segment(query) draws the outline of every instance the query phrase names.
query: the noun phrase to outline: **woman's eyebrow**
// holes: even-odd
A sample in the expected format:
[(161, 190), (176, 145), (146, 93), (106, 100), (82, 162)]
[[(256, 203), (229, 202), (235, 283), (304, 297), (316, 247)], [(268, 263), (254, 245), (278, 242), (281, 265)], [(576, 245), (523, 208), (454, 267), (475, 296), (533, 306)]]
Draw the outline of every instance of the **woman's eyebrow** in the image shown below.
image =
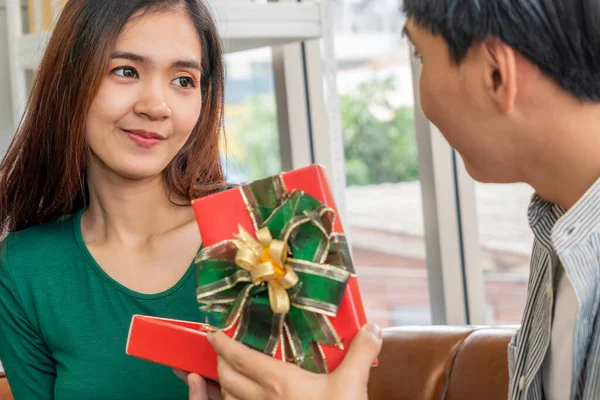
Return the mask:
[[(111, 59), (124, 59), (137, 62), (144, 64), (151, 64), (151, 62), (148, 58), (138, 54), (130, 52), (124, 51), (116, 51), (111, 54)], [(196, 69), (196, 70), (201, 71), (201, 66), (199, 62), (195, 60), (178, 60), (172, 64), (172, 67)]]

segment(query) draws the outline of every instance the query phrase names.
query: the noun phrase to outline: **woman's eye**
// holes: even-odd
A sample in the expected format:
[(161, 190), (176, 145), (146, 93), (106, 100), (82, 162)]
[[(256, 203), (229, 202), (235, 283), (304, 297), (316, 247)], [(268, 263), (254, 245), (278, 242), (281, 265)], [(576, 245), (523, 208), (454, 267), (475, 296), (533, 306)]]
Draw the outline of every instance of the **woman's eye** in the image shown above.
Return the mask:
[(195, 88), (196, 84), (193, 78), (188, 76), (180, 76), (182, 77), (178, 77), (174, 80), (175, 84), (184, 88)]
[(119, 67), (114, 69), (112, 72), (117, 75), (120, 76), (127, 78), (137, 78), (138, 74), (136, 70), (132, 67), (129, 67), (125, 66), (123, 67)]

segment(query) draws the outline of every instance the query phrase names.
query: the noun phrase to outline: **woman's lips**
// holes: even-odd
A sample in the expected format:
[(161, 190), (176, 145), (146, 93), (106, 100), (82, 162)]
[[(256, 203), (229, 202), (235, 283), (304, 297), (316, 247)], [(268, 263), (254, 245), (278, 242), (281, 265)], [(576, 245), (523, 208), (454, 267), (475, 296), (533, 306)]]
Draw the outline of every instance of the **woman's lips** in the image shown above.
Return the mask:
[(134, 143), (140, 147), (149, 149), (156, 146), (166, 139), (165, 138), (156, 133), (139, 130), (123, 130), (123, 131)]

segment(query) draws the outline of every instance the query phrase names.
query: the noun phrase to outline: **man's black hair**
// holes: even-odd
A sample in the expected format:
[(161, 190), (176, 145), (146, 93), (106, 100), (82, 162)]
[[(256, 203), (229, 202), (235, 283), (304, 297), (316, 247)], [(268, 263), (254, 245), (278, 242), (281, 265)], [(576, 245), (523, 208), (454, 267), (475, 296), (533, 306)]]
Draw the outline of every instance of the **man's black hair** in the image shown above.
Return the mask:
[(540, 68), (542, 72), (579, 99), (584, 100), (600, 101), (600, 0), (404, 0), (403, 8), (408, 17), (413, 19), (418, 25), (427, 29), (432, 33), (441, 35), (447, 42), (452, 60), (457, 63), (461, 62), (471, 45), (492, 37), (496, 37), (520, 53)]

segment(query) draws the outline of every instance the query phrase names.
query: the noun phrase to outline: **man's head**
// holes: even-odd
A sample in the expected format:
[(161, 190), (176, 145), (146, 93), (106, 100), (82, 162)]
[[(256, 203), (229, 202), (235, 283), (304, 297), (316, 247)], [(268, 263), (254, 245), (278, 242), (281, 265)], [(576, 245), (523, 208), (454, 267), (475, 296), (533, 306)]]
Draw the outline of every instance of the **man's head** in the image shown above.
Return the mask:
[(509, 182), (521, 180), (532, 152), (542, 150), (553, 138), (552, 128), (562, 129), (559, 116), (600, 103), (600, 0), (404, 0), (404, 10), (409, 18), (406, 32), (423, 64), (420, 81), (420, 102), (425, 113), (462, 155), (470, 173), (478, 180), (492, 182)]

